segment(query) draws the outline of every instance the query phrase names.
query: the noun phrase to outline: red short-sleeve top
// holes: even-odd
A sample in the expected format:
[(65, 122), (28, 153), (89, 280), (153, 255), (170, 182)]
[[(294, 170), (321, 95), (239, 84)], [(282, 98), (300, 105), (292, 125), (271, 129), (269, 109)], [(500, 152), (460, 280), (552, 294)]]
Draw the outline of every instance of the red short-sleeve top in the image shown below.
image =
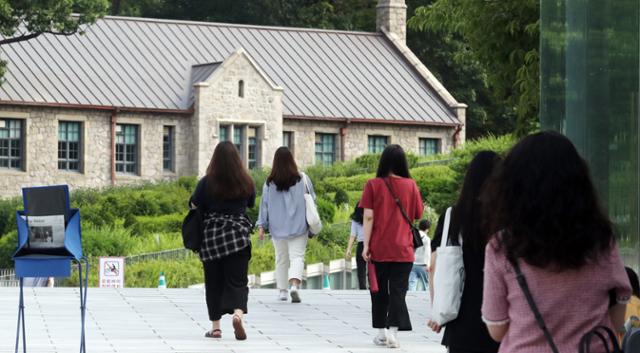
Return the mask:
[[(374, 216), (373, 227), (369, 247), (372, 260), (379, 262), (414, 262), (413, 240), (410, 226), (403, 216), (386, 185), (384, 179), (376, 178), (368, 181), (364, 189), (360, 204), (361, 208), (373, 210)], [(389, 177), (387, 179), (398, 197), (405, 211), (412, 221), (421, 217), (423, 212), (423, 202), (418, 188), (414, 180), (409, 178)]]

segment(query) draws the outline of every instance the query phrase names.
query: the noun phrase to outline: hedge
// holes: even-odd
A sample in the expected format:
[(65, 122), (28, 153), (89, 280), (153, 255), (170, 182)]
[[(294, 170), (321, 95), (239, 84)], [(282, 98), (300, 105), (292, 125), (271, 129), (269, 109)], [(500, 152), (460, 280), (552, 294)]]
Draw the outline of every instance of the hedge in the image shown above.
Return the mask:
[(132, 235), (140, 235), (158, 233), (168, 233), (181, 232), (182, 223), (186, 214), (187, 213), (175, 213), (171, 214), (158, 216), (139, 216), (137, 217), (133, 216), (133, 222), (125, 222), (125, 224), (131, 231)]

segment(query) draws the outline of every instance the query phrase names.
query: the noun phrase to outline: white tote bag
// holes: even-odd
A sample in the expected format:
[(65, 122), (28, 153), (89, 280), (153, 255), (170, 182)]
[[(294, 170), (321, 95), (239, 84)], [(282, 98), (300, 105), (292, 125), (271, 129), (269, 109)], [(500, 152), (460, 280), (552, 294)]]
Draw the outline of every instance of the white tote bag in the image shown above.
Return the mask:
[(448, 245), (448, 236), (452, 209), (448, 208), (446, 212), (441, 243), (436, 252), (435, 272), (433, 280), (434, 286), (434, 294), (432, 306), (432, 320), (441, 326), (455, 319), (458, 315), (460, 308), (465, 279), (465, 274), (462, 247), (462, 240), (460, 237), (460, 246)]
[(311, 235), (315, 235), (319, 234), (322, 229), (322, 224), (317, 207), (312, 195), (310, 194), (310, 190), (307, 179), (308, 178), (305, 174), (301, 174), (303, 179), (305, 187), (305, 191), (304, 195), (306, 208), (306, 219)]

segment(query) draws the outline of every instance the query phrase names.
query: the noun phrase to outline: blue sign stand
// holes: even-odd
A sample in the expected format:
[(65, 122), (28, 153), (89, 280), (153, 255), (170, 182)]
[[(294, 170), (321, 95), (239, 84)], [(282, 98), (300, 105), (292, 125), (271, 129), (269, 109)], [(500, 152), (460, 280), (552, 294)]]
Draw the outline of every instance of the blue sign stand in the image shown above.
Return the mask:
[[(74, 262), (78, 267), (81, 317), (81, 332), (80, 353), (86, 353), (85, 328), (85, 319), (89, 266), (89, 262), (82, 252), (80, 217), (79, 210), (70, 208), (68, 188), (66, 185), (29, 188), (23, 188), (23, 199), (24, 211), (18, 211), (16, 215), (18, 235), (18, 247), (14, 255), (16, 277), (20, 278), (20, 293), (15, 352), (19, 351), (20, 336), (22, 333), (22, 340), (23, 352), (26, 353), (26, 334), (24, 308), (24, 277), (69, 277), (71, 273), (71, 263)], [(65, 215), (64, 247), (52, 249), (31, 248), (29, 241), (30, 230), (28, 220), (29, 216), (46, 216), (49, 215)]]

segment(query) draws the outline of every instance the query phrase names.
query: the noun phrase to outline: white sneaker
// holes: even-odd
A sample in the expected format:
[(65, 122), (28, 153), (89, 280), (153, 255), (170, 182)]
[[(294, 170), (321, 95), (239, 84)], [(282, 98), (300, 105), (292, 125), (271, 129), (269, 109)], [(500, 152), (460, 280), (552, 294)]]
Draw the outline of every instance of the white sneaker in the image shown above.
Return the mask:
[(283, 301), (287, 301), (288, 297), (288, 293), (287, 290), (281, 290), (279, 291), (278, 300)]
[(387, 348), (398, 348), (400, 347), (399, 343), (397, 339), (394, 334), (389, 333), (387, 336), (386, 340), (386, 344)]
[(297, 288), (293, 287), (290, 292), (291, 298), (292, 303), (300, 303), (301, 301), (299, 292)]
[(375, 345), (380, 346), (386, 346), (387, 344), (387, 338), (383, 336), (378, 335), (374, 337), (373, 342)]

